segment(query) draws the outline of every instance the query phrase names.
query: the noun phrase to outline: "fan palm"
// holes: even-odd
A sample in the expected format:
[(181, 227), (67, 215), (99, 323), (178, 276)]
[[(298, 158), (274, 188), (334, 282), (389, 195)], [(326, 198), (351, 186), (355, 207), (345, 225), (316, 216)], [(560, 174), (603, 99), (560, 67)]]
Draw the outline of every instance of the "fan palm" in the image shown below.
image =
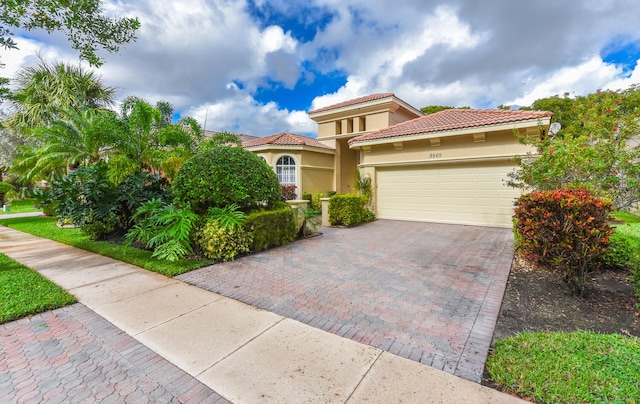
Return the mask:
[(40, 57), (37, 65), (21, 68), (13, 82), (16, 86), (11, 102), (13, 108), (15, 112), (9, 121), (9, 125), (23, 132), (36, 127), (46, 125), (57, 119), (64, 118), (67, 111), (72, 110), (79, 111), (87, 109), (98, 109), (112, 106), (116, 88), (106, 86), (100, 77), (90, 70), (86, 70), (82, 66), (63, 63), (49, 63)]
[(84, 164), (91, 164), (107, 158), (109, 154), (113, 152), (116, 145), (123, 136), (125, 129), (114, 113), (110, 111), (89, 109), (80, 113), (70, 109), (65, 112), (67, 119), (56, 119), (50, 125), (37, 127), (33, 133), (34, 144), (22, 148), (16, 161), (14, 170), (24, 175), (26, 179), (50, 178), (66, 174), (69, 170)]

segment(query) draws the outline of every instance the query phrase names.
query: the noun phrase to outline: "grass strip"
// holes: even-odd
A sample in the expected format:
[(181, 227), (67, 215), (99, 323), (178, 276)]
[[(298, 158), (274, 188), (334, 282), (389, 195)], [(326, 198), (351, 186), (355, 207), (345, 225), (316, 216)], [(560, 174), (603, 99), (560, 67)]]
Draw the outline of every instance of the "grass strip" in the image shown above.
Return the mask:
[(0, 253), (0, 323), (11, 321), (30, 315), (62, 307), (76, 302), (75, 298), (60, 287), (33, 270), (21, 265), (5, 255)]
[(638, 403), (640, 388), (640, 339), (616, 334), (602, 334), (581, 331), (572, 333), (555, 332), (545, 333), (523, 333), (506, 339), (498, 340), (495, 349), (487, 360), (487, 369), (493, 381), (523, 397), (528, 397), (538, 402), (552, 403), (611, 402)]
[(92, 241), (77, 228), (57, 228), (56, 219), (49, 217), (32, 217), (5, 219), (0, 218), (0, 224), (33, 235), (53, 240), (125, 262), (171, 277), (200, 268), (213, 262), (211, 260), (197, 259), (187, 259), (173, 263), (153, 257), (151, 251), (104, 241)]
[(35, 208), (35, 204), (38, 202), (34, 199), (23, 199), (21, 200), (14, 200), (9, 203), (10, 207), (9, 211), (5, 212), (0, 208), (0, 215), (7, 214), (23, 213), (34, 212), (38, 212), (42, 210)]

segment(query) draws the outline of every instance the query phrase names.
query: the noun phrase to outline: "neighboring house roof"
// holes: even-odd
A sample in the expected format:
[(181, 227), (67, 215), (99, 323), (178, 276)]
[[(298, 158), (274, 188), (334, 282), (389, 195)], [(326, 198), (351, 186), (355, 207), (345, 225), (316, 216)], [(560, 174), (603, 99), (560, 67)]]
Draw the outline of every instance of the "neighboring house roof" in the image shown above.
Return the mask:
[(374, 94), (350, 100), (346, 101), (336, 104), (316, 109), (308, 112), (308, 114), (314, 114), (331, 110), (355, 105), (390, 97), (395, 97), (394, 93), (381, 93), (377, 94)]
[(331, 150), (335, 150), (333, 148), (324, 144), (320, 143), (317, 139), (302, 135), (285, 132), (282, 132), (264, 137), (260, 137), (249, 141), (243, 142), (243, 148), (249, 148), (269, 145), (292, 146), (306, 146)]
[(539, 119), (552, 116), (552, 112), (546, 111), (502, 110), (448, 109), (398, 124), (353, 138), (348, 143), (363, 142), (384, 139), (457, 130), (468, 128), (474, 128)]
[[(249, 141), (258, 138), (258, 136), (249, 135), (245, 134), (236, 134), (240, 139), (242, 143), (243, 142)], [(217, 131), (204, 130), (204, 137), (207, 138), (211, 138), (216, 134), (221, 132)]]

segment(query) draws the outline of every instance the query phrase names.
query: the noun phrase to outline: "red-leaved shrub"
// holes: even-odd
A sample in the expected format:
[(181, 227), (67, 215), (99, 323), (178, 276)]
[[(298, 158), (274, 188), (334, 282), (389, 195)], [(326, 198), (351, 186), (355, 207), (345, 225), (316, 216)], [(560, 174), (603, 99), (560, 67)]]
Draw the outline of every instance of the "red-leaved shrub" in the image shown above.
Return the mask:
[(611, 203), (594, 197), (585, 188), (548, 191), (536, 191), (522, 196), (515, 202), (515, 229), (519, 237), (519, 246), (527, 259), (560, 271), (579, 294), (583, 293), (586, 273), (597, 267), (607, 249), (612, 230), (606, 221), (611, 210)]
[(282, 197), (282, 201), (294, 200), (298, 197), (295, 191), (296, 190), (296, 186), (290, 185), (281, 185)]

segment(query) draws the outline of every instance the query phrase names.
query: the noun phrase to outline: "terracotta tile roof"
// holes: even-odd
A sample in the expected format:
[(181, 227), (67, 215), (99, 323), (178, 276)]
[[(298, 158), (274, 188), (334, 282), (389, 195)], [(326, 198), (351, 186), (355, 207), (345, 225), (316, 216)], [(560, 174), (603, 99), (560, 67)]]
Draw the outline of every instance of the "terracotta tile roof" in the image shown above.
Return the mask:
[(350, 140), (349, 143), (422, 134), (446, 131), (516, 122), (553, 116), (551, 112), (547, 111), (500, 110), (449, 109), (398, 124), (373, 132), (356, 137)]
[(317, 139), (302, 135), (285, 132), (281, 132), (279, 133), (247, 141), (242, 144), (244, 148), (268, 145), (298, 146), (307, 146), (332, 150), (334, 150), (333, 148), (324, 144), (320, 143)]
[(316, 109), (308, 112), (310, 114), (318, 113), (340, 108), (364, 103), (384, 98), (391, 97), (395, 96), (394, 93), (380, 93), (378, 94), (374, 94), (350, 100), (346, 101), (336, 104)]

